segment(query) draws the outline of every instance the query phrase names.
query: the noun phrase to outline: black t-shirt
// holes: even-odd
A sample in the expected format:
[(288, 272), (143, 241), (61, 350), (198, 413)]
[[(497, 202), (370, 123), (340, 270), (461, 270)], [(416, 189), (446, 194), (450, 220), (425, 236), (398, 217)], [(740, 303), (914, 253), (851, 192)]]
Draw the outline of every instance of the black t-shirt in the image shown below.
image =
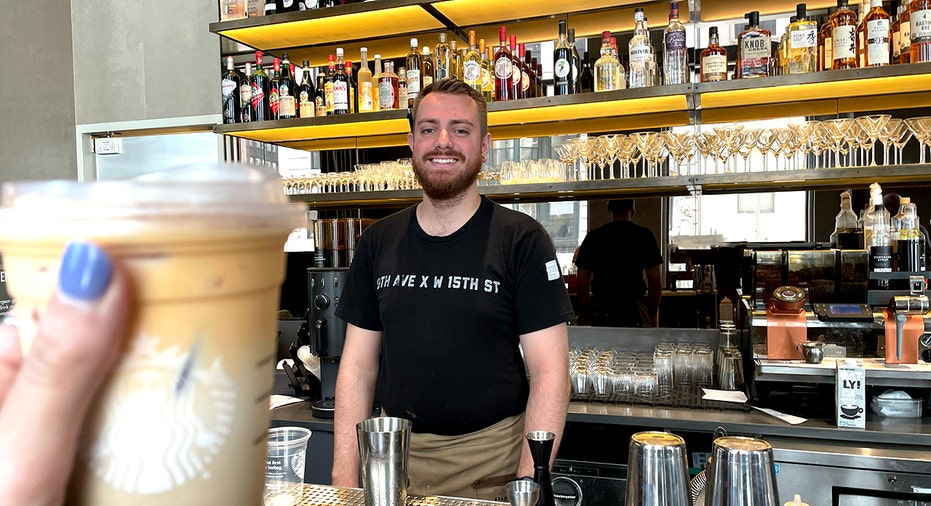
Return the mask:
[(337, 316), (359, 327), (383, 332), (377, 391), (379, 399), (387, 414), (411, 419), (413, 431), (449, 435), (470, 433), (524, 411), (529, 391), (526, 373), (518, 348), (520, 335), (569, 321), (574, 317), (551, 240), (542, 227), (529, 216), (502, 207), (483, 198), (478, 211), (464, 226), (448, 237), (427, 236), (417, 221), (414, 206), (374, 223), (363, 233), (337, 308)]
[(644, 279), (644, 271), (650, 268), (662, 264), (663, 260), (656, 240), (651, 230), (627, 220), (619, 220), (608, 223), (589, 232), (578, 250), (576, 266), (594, 273), (590, 291), (602, 303), (610, 301), (629, 301), (643, 296), (647, 288)]

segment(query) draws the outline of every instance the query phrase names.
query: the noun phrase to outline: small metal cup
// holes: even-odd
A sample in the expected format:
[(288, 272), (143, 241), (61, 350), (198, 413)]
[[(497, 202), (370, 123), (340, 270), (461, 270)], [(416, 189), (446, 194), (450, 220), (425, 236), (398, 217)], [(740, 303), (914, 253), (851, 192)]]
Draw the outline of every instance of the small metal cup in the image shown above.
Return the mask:
[(706, 506), (778, 506), (778, 496), (772, 448), (770, 444), (764, 440), (746, 437), (728, 436), (715, 439), (713, 447), (709, 476), (710, 490), (706, 489)]
[(680, 436), (664, 432), (639, 432), (632, 436), (629, 444), (628, 467), (625, 506), (691, 506), (689, 494), (689, 480), (685, 442)]
[(536, 506), (540, 493), (540, 485), (530, 479), (517, 479), (507, 483), (506, 487), (508, 500), (511, 506)]

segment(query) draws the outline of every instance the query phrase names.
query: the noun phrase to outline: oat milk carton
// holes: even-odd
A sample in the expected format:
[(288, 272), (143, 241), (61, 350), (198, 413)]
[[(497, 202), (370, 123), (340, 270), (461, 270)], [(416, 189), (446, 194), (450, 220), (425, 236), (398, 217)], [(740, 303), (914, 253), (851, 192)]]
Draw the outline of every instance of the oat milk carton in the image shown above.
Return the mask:
[(865, 369), (852, 359), (837, 360), (836, 373), (836, 421), (838, 427), (851, 428), (865, 428), (866, 414), (865, 377)]

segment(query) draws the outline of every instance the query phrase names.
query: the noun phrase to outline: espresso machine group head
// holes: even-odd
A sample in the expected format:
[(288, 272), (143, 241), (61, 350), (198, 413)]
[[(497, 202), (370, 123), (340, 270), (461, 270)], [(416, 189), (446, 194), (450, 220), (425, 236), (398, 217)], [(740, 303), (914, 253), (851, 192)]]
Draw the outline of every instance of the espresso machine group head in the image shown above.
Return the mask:
[(337, 306), (348, 272), (348, 268), (308, 268), (309, 306), (308, 321), (310, 352), (320, 359), (321, 400), (311, 405), (312, 413), (319, 418), (332, 418), (335, 410), (335, 390), (339, 361), (344, 346), (347, 324), (335, 316)]

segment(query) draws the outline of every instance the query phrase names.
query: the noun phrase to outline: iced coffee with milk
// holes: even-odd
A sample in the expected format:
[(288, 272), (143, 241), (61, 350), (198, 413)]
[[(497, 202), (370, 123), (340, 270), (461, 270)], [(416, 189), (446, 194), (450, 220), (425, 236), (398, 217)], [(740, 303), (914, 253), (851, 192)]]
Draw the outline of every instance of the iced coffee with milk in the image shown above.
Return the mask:
[(245, 166), (209, 165), (164, 171), (131, 180), (84, 183), (60, 181), (4, 184), (0, 198), (0, 245), (9, 291), (15, 302), (14, 317), (26, 349), (35, 333), (36, 321), (55, 289), (60, 259), (66, 245), (73, 240), (94, 241), (123, 262), (132, 280), (136, 303), (122, 359), (95, 402), (81, 437), (80, 447), (66, 500), (67, 504), (98, 505), (261, 504), (269, 413), (268, 399), (272, 386), (279, 289), (284, 276), (284, 242), (292, 229), (303, 225), (303, 207), (289, 204), (276, 174)]

